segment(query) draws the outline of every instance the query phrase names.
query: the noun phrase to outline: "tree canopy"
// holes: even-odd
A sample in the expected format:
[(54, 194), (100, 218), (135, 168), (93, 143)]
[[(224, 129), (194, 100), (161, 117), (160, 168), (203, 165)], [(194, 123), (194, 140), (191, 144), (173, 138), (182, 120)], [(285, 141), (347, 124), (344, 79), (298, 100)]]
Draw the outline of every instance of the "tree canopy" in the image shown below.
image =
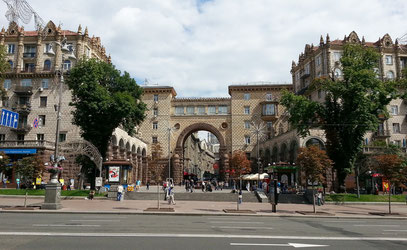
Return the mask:
[(231, 167), (231, 176), (237, 178), (238, 178), (242, 175), (249, 173), (250, 173), (251, 170), (250, 161), (248, 160), (245, 152), (241, 150), (237, 150), (233, 152), (230, 165)]
[(40, 177), (45, 170), (44, 162), (43, 162), (39, 156), (33, 156), (29, 157), (26, 157), (21, 160), (14, 162), (15, 173), (21, 176), (22, 182), (25, 183), (26, 187), (29, 188), (36, 178)]
[(301, 136), (305, 136), (309, 134), (310, 129), (317, 127), (324, 130), (326, 134), (327, 153), (334, 162), (334, 166), (338, 171), (338, 177), (341, 185), (346, 176), (353, 168), (357, 155), (362, 149), (363, 138), (367, 132), (377, 129), (379, 122), (378, 114), (387, 114), (387, 106), (391, 100), (400, 96), (397, 87), (397, 83), (392, 81), (381, 81), (375, 72), (380, 56), (373, 48), (368, 48), (358, 44), (346, 44), (340, 61), (343, 75), (339, 77), (322, 77), (315, 79), (308, 89), (308, 93), (318, 90), (323, 90), (326, 94), (325, 100), (321, 103), (310, 100), (303, 96), (288, 92), (284, 92), (281, 102), (287, 109), (290, 115), (289, 121)]
[(70, 105), (75, 107), (73, 114), (73, 123), (81, 128), (83, 138), (93, 143), (104, 157), (107, 150), (107, 146), (113, 132), (119, 126), (131, 135), (135, 132), (134, 128), (142, 122), (145, 116), (146, 105), (141, 101), (142, 89), (137, 85), (135, 80), (126, 72), (123, 74), (112, 65), (102, 61), (94, 59), (81, 59), (76, 66), (72, 68), (69, 76), (66, 81), (72, 93), (72, 101)]
[(309, 147), (304, 148), (300, 148), (299, 153), (297, 160), (297, 164), (299, 165), (301, 170), (305, 173), (307, 180), (309, 180), (313, 183), (316, 182), (320, 183), (324, 183), (326, 179), (326, 174), (328, 169), (332, 168), (333, 162), (329, 158), (324, 150), (322, 150), (317, 146), (314, 145)]

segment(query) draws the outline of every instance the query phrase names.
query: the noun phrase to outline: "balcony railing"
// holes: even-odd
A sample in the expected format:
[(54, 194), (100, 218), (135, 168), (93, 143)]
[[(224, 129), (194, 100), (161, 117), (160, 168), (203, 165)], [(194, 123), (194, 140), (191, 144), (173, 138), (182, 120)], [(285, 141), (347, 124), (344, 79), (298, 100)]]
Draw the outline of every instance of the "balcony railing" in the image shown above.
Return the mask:
[(23, 53), (23, 57), (26, 58), (35, 58), (36, 54), (36, 52), (29, 52), (27, 53)]
[(34, 73), (36, 71), (35, 68), (36, 67), (26, 67), (28, 68), (23, 68), (25, 69), (21, 70), (21, 73)]
[(29, 94), (29, 95), (33, 94), (33, 87), (31, 86), (15, 86), (14, 92), (17, 94)]
[(28, 147), (37, 148), (37, 147), (53, 149), (55, 145), (55, 143), (53, 142), (43, 140), (37, 141), (39, 140), (16, 140), (14, 141), (0, 141), (0, 147), (5, 148), (21, 148), (22, 145), (28, 148)]
[[(363, 153), (368, 154), (373, 154), (382, 153), (389, 148), (385, 147), (373, 146), (364, 146), (363, 149)], [(407, 148), (401, 147), (400, 149), (402, 152), (407, 153)]]
[(390, 137), (391, 135), (391, 134), (390, 130), (377, 130), (379, 131), (375, 131), (374, 134), (375, 137)]
[(31, 112), (31, 103), (29, 102), (25, 104), (18, 104), (18, 103), (16, 104), (12, 107), (13, 111), (20, 113), (27, 113)]
[(17, 133), (27, 133), (32, 130), (32, 125), (30, 124), (23, 124), (19, 123), (17, 128), (12, 128), (11, 130)]
[(306, 70), (300, 72), (300, 78), (302, 79), (306, 78), (310, 76), (310, 71), (304, 71)]

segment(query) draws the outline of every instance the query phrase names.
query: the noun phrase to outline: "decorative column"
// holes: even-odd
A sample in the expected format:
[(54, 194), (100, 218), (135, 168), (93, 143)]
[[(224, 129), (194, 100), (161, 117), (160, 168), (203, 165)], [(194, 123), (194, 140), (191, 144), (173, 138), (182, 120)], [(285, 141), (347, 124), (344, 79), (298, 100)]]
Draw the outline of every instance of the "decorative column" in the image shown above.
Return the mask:
[(142, 166), (144, 170), (143, 173), (144, 171), (144, 175), (142, 179), (141, 179), (144, 184), (146, 184), (148, 179), (148, 158), (147, 156), (143, 156), (142, 159)]
[(132, 155), (132, 161), (131, 159), (133, 171), (134, 181), (134, 182), (137, 181), (138, 169), (138, 165), (137, 154), (135, 153), (130, 154)]
[(173, 174), (172, 172), (173, 179), (175, 184), (177, 184), (181, 183), (183, 175), (182, 170), (182, 168), (180, 162), (180, 156), (177, 154), (175, 154), (173, 158)]
[(114, 145), (112, 147), (112, 155), (113, 159), (118, 159), (118, 146)]
[(142, 180), (143, 175), (142, 160), (142, 156), (143, 155), (139, 154), (137, 156), (138, 165), (137, 163), (138, 167), (138, 173), (137, 180)]

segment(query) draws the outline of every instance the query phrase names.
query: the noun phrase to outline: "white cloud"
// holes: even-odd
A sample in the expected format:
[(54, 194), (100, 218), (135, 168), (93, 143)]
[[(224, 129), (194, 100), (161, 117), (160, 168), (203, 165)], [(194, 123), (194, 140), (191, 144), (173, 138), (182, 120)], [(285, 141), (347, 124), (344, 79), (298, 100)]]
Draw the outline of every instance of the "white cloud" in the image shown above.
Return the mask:
[[(76, 30), (79, 24), (88, 27), (90, 33), (100, 37), (117, 68), (130, 72), (132, 76), (141, 79), (147, 78), (152, 82), (175, 87), (179, 96), (228, 96), (227, 86), (233, 83), (257, 81), (291, 82), (290, 69), (292, 60), (297, 60), (306, 43), (318, 44), (320, 35), (330, 34), (331, 39), (340, 38), (354, 30), (361, 36), (364, 35), (367, 41), (375, 41), (388, 32), (394, 39), (407, 32), (407, 2), (403, 0), (358, 0), (356, 5), (354, 0), (333, 1), (329, 0), (216, 0), (209, 1), (187, 0), (87, 0), (55, 1), (51, 4), (44, 0), (31, 0), (30, 3), (44, 20), (53, 20), (57, 25), (60, 21), (65, 29)], [(7, 22), (4, 16), (0, 16), (0, 23), (7, 27)], [(33, 28), (32, 23), (26, 30)]]

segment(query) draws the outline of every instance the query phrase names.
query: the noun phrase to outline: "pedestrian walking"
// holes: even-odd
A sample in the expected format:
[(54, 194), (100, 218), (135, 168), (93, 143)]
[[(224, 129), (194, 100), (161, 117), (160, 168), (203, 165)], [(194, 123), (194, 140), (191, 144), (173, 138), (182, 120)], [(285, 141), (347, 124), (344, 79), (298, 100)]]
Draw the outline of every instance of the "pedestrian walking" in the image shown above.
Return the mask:
[(149, 190), (150, 184), (149, 180), (148, 182), (147, 180), (146, 186), (146, 190)]
[(194, 180), (191, 180), (190, 183), (190, 191), (192, 194), (194, 187)]
[(7, 178), (8, 177), (4, 176), (2, 182), (3, 180), (3, 188), (7, 188)]
[(317, 195), (317, 200), (318, 206), (321, 206), (322, 204), (322, 192), (320, 191), (319, 190), (317, 194), (316, 197)]
[(242, 191), (240, 188), (238, 195), (238, 203), (241, 204), (242, 204)]
[(117, 201), (121, 201), (122, 200), (122, 196), (124, 189), (122, 185), (119, 185), (117, 189)]
[(201, 189), (202, 187), (202, 192), (205, 192), (205, 182), (203, 180), (202, 184)]
[(174, 188), (172, 185), (169, 189), (169, 193), (168, 204), (173, 205), (175, 205), (175, 197)]

